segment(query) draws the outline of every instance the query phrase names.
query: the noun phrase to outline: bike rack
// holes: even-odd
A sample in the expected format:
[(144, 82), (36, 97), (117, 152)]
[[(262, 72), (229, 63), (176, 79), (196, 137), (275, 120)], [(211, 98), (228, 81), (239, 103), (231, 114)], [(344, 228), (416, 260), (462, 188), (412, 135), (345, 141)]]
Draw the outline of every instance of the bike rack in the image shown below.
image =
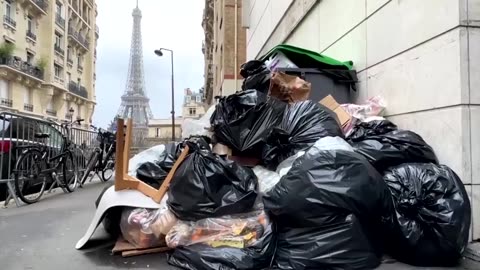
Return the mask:
[(166, 178), (159, 189), (156, 189), (139, 180), (135, 177), (128, 175), (128, 170), (130, 154), (130, 148), (132, 133), (132, 119), (127, 119), (126, 130), (125, 134), (125, 123), (124, 119), (117, 119), (116, 150), (115, 175), (115, 191), (118, 191), (128, 189), (134, 189), (153, 199), (155, 202), (160, 203), (167, 191), (170, 183), (173, 179), (175, 172), (180, 164), (182, 163), (189, 151), (189, 147), (186, 146), (168, 174)]

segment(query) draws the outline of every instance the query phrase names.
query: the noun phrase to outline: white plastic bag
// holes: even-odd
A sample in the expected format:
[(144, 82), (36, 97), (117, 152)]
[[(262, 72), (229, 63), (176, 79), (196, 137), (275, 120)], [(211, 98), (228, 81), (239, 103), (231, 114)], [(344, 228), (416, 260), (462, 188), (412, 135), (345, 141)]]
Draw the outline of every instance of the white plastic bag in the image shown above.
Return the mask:
[[(313, 151), (334, 150), (339, 150), (354, 151), (350, 144), (343, 139), (339, 137), (333, 137), (327, 136), (329, 137), (324, 137), (317, 140), (313, 146), (306, 151)], [(301, 151), (294, 155), (288, 158), (279, 164), (276, 171), (280, 178), (286, 175), (291, 168), (295, 160), (305, 154), (305, 151)]]
[(182, 128), (182, 137), (184, 138), (188, 138), (193, 135), (195, 135), (206, 136), (211, 137), (211, 132), (207, 130), (210, 128), (210, 119), (212, 115), (215, 110), (215, 106), (211, 106), (207, 111), (201, 118), (197, 119), (193, 119), (185, 118), (181, 126)]
[(157, 160), (164, 151), (165, 149), (165, 145), (158, 145), (143, 151), (139, 153), (130, 159), (129, 162), (128, 175), (136, 177), (137, 173), (137, 169), (139, 168), (141, 164), (148, 162), (153, 162)]
[(262, 166), (254, 166), (253, 171), (257, 177), (259, 185), (259, 189), (260, 193), (264, 194), (274, 187), (279, 181), (280, 177), (278, 173), (274, 171), (271, 171)]
[(341, 104), (341, 107), (352, 116), (351, 120), (343, 129), (344, 134), (348, 136), (350, 133), (354, 125), (358, 122), (363, 122), (367, 119), (371, 117), (382, 116), (385, 109), (387, 105), (385, 101), (379, 96), (375, 96), (367, 100), (365, 104), (360, 105), (354, 104)]

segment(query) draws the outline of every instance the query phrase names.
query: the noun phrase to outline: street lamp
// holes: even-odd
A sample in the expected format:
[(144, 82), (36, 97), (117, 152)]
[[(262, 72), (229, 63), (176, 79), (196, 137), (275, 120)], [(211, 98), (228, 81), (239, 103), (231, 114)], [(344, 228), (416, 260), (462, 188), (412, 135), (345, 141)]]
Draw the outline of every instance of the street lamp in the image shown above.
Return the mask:
[(162, 57), (163, 55), (163, 51), (167, 51), (170, 52), (171, 56), (171, 105), (172, 125), (172, 141), (175, 141), (175, 118), (174, 99), (174, 75), (173, 50), (162, 48), (159, 49), (154, 51), (154, 52), (157, 56)]

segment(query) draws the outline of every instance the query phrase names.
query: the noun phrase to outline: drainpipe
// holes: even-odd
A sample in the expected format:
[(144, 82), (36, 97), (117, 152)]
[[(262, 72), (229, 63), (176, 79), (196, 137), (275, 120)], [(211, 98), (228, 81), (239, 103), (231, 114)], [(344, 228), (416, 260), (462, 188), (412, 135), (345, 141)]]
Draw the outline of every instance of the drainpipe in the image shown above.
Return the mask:
[(235, 0), (235, 6), (234, 25), (235, 28), (234, 33), (234, 40), (235, 38), (234, 47), (234, 73), (235, 91), (237, 91), (238, 90), (237, 77), (238, 53), (238, 0)]

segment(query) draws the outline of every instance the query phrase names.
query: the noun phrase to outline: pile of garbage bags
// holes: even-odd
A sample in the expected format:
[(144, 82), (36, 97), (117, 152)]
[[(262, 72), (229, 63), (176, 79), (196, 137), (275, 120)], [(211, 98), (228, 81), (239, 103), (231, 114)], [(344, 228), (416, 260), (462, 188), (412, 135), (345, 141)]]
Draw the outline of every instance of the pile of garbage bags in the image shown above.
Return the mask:
[[(129, 173), (155, 187), (159, 186), (171, 170), (184, 146), (188, 146), (189, 153), (176, 170), (161, 209), (123, 209), (120, 221), (121, 232), (126, 240), (139, 247), (164, 245), (173, 248), (168, 260), (169, 264), (185, 269), (348, 269), (373, 269), (379, 265), (385, 253), (405, 263), (424, 266), (453, 265), (458, 262), (468, 242), (471, 214), (470, 202), (461, 180), (449, 167), (440, 164), (431, 146), (419, 135), (412, 131), (400, 129), (393, 123), (380, 116), (386, 104), (377, 97), (369, 100), (366, 105), (342, 104), (353, 118), (347, 125), (340, 125), (335, 112), (317, 103), (307, 100), (285, 102), (269, 94), (267, 83), (272, 77), (262, 62), (253, 61), (242, 65), (242, 75), (246, 78), (241, 91), (220, 99), (209, 119), (203, 118), (193, 126), (185, 140), (142, 152), (130, 161)], [(237, 157), (253, 158), (259, 161), (254, 165), (241, 163)], [(215, 145), (228, 146), (228, 154), (215, 152)]]

